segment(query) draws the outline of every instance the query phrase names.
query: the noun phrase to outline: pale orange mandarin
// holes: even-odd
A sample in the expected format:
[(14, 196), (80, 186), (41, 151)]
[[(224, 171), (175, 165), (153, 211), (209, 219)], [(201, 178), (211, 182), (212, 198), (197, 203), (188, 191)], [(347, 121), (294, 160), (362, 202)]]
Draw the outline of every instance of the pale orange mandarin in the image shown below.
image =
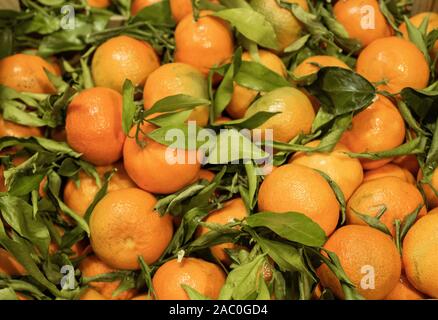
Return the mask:
[(378, 39), (391, 36), (393, 32), (383, 13), (381, 12), (379, 4), (377, 0), (341, 0), (336, 2), (333, 8), (333, 12), (336, 19), (346, 30), (350, 37), (359, 41), (365, 47), (375, 40)]
[(293, 71), (293, 75), (297, 78), (305, 77), (318, 72), (321, 67), (339, 67), (345, 69), (350, 69), (348, 65), (344, 62), (336, 57), (330, 56), (318, 55), (320, 56), (312, 56), (306, 59), (297, 66)]
[(0, 247), (0, 274), (5, 274), (9, 276), (22, 276), (27, 274), (27, 272), (25, 268), (17, 261), (13, 255), (4, 249)]
[(168, 215), (161, 216), (153, 209), (157, 201), (154, 196), (147, 192), (136, 188), (128, 188), (108, 193), (96, 206), (91, 215), (90, 223), (91, 242), (93, 250), (100, 259), (111, 267), (118, 269), (136, 270), (140, 268), (138, 261), (138, 256), (142, 256), (148, 265), (154, 263), (162, 254), (171, 240), (173, 233), (172, 218)]
[(386, 177), (396, 177), (401, 179), (404, 181), (415, 185), (416, 181), (412, 173), (408, 170), (391, 163), (389, 163), (377, 169), (370, 170), (365, 172), (364, 178), (364, 182), (381, 178)]
[(286, 212), (296, 212), (304, 214), (320, 225), (327, 235), (330, 235), (335, 229), (338, 223), (340, 207), (334, 192), (326, 180), (316, 171), (310, 168), (296, 164), (287, 164), (277, 168), (265, 178), (259, 189), (258, 198), (258, 206), (260, 211), (269, 211), (281, 213)]
[(415, 211), (418, 207), (422, 207), (419, 213), (420, 216), (426, 214), (426, 209), (422, 195), (415, 185), (404, 181), (396, 177), (388, 176), (368, 181), (362, 184), (354, 193), (347, 204), (347, 222), (350, 224), (357, 224), (366, 225), (366, 222), (359, 217), (357, 213), (374, 217), (386, 208), (380, 219), (381, 222), (386, 225), (393, 235), (395, 234), (395, 228), (394, 226), (395, 220), (403, 221), (407, 216)]
[(160, 63), (159, 59), (155, 51), (149, 43), (127, 36), (122, 35), (109, 39), (98, 47), (95, 52), (92, 60), (91, 69), (92, 75), (96, 86), (107, 87), (122, 93), (122, 87), (126, 79), (130, 80), (134, 86), (143, 86), (150, 73), (159, 67)]
[(400, 279), (398, 284), (396, 286), (391, 292), (390, 294), (385, 297), (385, 300), (420, 300), (425, 299), (425, 295), (420, 292), (413, 287), (409, 282), (405, 275), (402, 275)]
[(54, 66), (39, 56), (27, 54), (21, 54), (19, 53), (0, 59), (0, 84), (11, 88), (17, 91), (22, 92), (42, 93), (51, 94), (55, 93), (56, 89), (50, 81), (44, 70), (45, 70), (55, 75), (59, 75), (59, 73), (54, 67)]
[[(378, 230), (368, 226), (349, 225), (340, 228), (330, 237), (324, 246), (325, 249), (336, 254), (345, 273), (349, 280), (355, 285), (357, 292), (367, 300), (380, 300), (385, 298), (395, 287), (398, 283), (401, 273), (401, 261), (399, 253), (391, 237)], [(340, 283), (338, 279), (325, 263), (316, 271), (319, 277), (323, 286), (329, 289), (339, 298), (344, 300), (345, 296)], [(374, 288), (370, 289), (361, 285), (367, 275), (371, 275), (370, 272), (373, 272), (374, 278)]]
[(101, 87), (96, 87), (84, 90), (75, 96), (68, 106), (65, 125), (67, 140), (68, 144), (76, 151), (82, 153), (82, 158), (96, 165), (107, 165), (117, 161), (121, 158), (123, 145), (125, 138), (122, 128), (122, 96), (116, 91), (112, 89)]
[(389, 93), (396, 94), (406, 87), (411, 87), (415, 89), (423, 89), (428, 85), (430, 72), (428, 64), (425, 57), (419, 49), (412, 43), (402, 38), (396, 37), (388, 37), (376, 40), (367, 46), (359, 55), (356, 68), (357, 72), (371, 82), (376, 84), (378, 89), (388, 91)]
[[(404, 121), (399, 111), (390, 100), (383, 96), (378, 95), (376, 101), (359, 113), (354, 116), (351, 127), (343, 134), (340, 141), (345, 145), (353, 152), (357, 153), (376, 152), (389, 150), (399, 146), (404, 142), (405, 136), (405, 126)], [(376, 169), (392, 161), (392, 158), (386, 158), (379, 160), (375, 160), (361, 159), (364, 169)]]
[(186, 285), (194, 289), (203, 295), (212, 299), (217, 299), (222, 288), (225, 282), (225, 274), (220, 267), (212, 263), (196, 258), (183, 258), (181, 262), (176, 259), (168, 261), (158, 268), (152, 279), (154, 289), (157, 300), (190, 300), (182, 285)]
[[(432, 180), (428, 183), (421, 183), (421, 186), (424, 192), (427, 201), (428, 207), (432, 209), (438, 207), (438, 168), (433, 171), (431, 179)], [(421, 181), (423, 179), (423, 175), (421, 171), (422, 170), (420, 170), (417, 177), (417, 181)]]
[(205, 75), (207, 75), (209, 71), (213, 66), (222, 64), (229, 60), (233, 53), (234, 49), (233, 37), (229, 25), (224, 21), (218, 18), (211, 16), (209, 11), (201, 11), (199, 20), (194, 22), (194, 18), (189, 14), (179, 22), (175, 31), (175, 62), (180, 62), (192, 65)]
[(131, 5), (131, 15), (134, 16), (144, 8), (150, 6), (154, 4), (163, 1), (161, 0), (134, 0)]
[(152, 193), (169, 194), (177, 191), (195, 181), (198, 176), (200, 169), (200, 163), (198, 162), (196, 150), (169, 149), (168, 146), (163, 145), (145, 136), (156, 128), (152, 125), (146, 122), (141, 127), (142, 132), (138, 138), (145, 143), (144, 147), (139, 146), (136, 141), (135, 137), (136, 127), (132, 128), (123, 148), (125, 169), (133, 181), (141, 188)]

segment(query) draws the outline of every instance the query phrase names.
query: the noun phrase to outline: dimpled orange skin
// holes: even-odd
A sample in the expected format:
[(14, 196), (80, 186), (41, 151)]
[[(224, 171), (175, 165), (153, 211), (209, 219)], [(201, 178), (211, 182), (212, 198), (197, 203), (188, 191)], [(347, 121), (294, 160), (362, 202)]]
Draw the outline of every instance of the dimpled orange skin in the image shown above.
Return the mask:
[[(348, 148), (340, 143), (339, 142), (331, 153), (323, 153), (319, 152), (311, 153), (297, 152), (288, 162), (301, 165), (324, 172), (339, 186), (343, 193), (345, 200), (348, 200), (363, 180), (363, 169), (358, 159), (351, 158), (345, 153), (350, 151)], [(317, 147), (321, 141), (315, 140), (305, 145), (309, 147)]]
[(327, 181), (321, 175), (311, 168), (295, 164), (287, 164), (277, 168), (265, 178), (259, 190), (258, 199), (258, 206), (260, 211), (269, 211), (281, 213), (286, 212), (296, 212), (301, 213), (312, 219), (316, 223), (325, 231), (326, 235), (330, 235), (335, 229), (338, 223), (340, 206), (333, 191)]
[(356, 215), (356, 212), (375, 217), (385, 206), (387, 210), (379, 220), (386, 225), (394, 236), (395, 230), (394, 223), (397, 218), (402, 222), (405, 217), (412, 213), (421, 205), (422, 207), (418, 216), (426, 215), (426, 210), (422, 195), (415, 185), (404, 181), (396, 177), (384, 177), (363, 183), (354, 193), (347, 204), (347, 223), (351, 224), (366, 225), (366, 222)]
[[(121, 280), (114, 281), (108, 282), (99, 281), (93, 281), (89, 283), (92, 288), (105, 299), (112, 300), (127, 300), (132, 298), (136, 294), (136, 290), (132, 289), (122, 292), (116, 296), (113, 296), (114, 290), (115, 292), (120, 284)], [(79, 268), (81, 272), (83, 277), (91, 277), (99, 275), (108, 273), (117, 272), (118, 270), (111, 268), (97, 257), (95, 256), (89, 256), (80, 262)], [(100, 298), (98, 295), (89, 293), (87, 296), (90, 298)]]
[(364, 182), (373, 180), (385, 177), (396, 177), (401, 179), (404, 181), (415, 185), (416, 181), (414, 177), (411, 172), (392, 163), (389, 163), (381, 167), (373, 170), (366, 171), (364, 177)]
[[(226, 109), (227, 113), (234, 119), (239, 119), (244, 117), (247, 110), (250, 105), (254, 100), (258, 93), (257, 91), (238, 85), (234, 82), (234, 89), (231, 101), (230, 102)], [(265, 50), (259, 50), (258, 53), (260, 59), (260, 63), (269, 69), (275, 72), (283, 77), (286, 77), (286, 69), (281, 59), (273, 53)], [(242, 53), (242, 61), (252, 61), (252, 56), (247, 52)]]
[(154, 4), (163, 1), (161, 0), (134, 0), (131, 5), (131, 15), (134, 16), (140, 11), (144, 8), (150, 6)]
[(175, 31), (175, 52), (174, 61), (179, 62), (186, 63), (196, 68), (206, 76), (212, 66), (224, 64), (233, 54), (234, 49), (233, 38), (229, 25), (221, 19), (210, 16), (210, 11), (201, 11), (199, 20), (195, 22), (192, 16), (188, 15), (179, 22)]
[(86, 1), (89, 6), (95, 8), (106, 8), (111, 5), (111, 0), (88, 0)]
[(149, 74), (159, 67), (160, 63), (157, 54), (149, 43), (126, 36), (118, 36), (108, 40), (99, 46), (95, 52), (92, 61), (91, 69), (93, 78), (96, 86), (106, 87), (121, 92), (125, 80), (128, 79), (132, 82), (134, 86), (143, 86)]
[(305, 94), (295, 88), (289, 87), (285, 87), (276, 89), (266, 94), (251, 105), (244, 117), (249, 117), (261, 111), (274, 112), (279, 112), (257, 128), (262, 130), (273, 129), (273, 137), (275, 141), (284, 142), (288, 142), (301, 133), (309, 133), (315, 116), (312, 104)]
[(9, 252), (2, 248), (0, 248), (0, 274), (5, 274), (9, 276), (22, 276), (27, 274), (26, 270)]
[(437, 249), (438, 245), (438, 209), (434, 209), (416, 222), (408, 232), (403, 242), (403, 261), (406, 275), (409, 281), (416, 289), (433, 298), (438, 298), (438, 274), (436, 270), (438, 259), (438, 253)]
[[(334, 15), (337, 21), (343, 25), (349, 35), (349, 37), (358, 40), (365, 47), (375, 40), (382, 38), (392, 36), (392, 30), (386, 19), (380, 9), (378, 1), (374, 0), (340, 0), (334, 5), (333, 10)], [(367, 23), (372, 23), (369, 28)]]
[(403, 155), (405, 156), (400, 156), (395, 158), (392, 162), (402, 168), (407, 170), (413, 174), (415, 177), (418, 173), (420, 168), (419, 165), (418, 161), (415, 155)]
[[(266, 19), (272, 24), (277, 38), (280, 52), (299, 39), (302, 29), (302, 25), (289, 10), (279, 6), (275, 0), (251, 0), (250, 5), (258, 12), (264, 15)], [(287, 0), (284, 2), (297, 4), (306, 11), (310, 11), (306, 0)]]
[[(438, 28), (438, 13), (432, 12), (424, 12), (416, 15), (408, 19), (411, 21), (411, 22), (415, 27), (419, 28), (422, 23), (424, 19), (429, 18), (428, 22), (427, 33), (429, 33), (433, 30)], [(402, 33), (404, 38), (408, 40), (409, 40), (409, 34), (405, 22), (403, 22), (399, 27), (399, 29)], [(434, 45), (434, 46), (432, 50), (432, 57), (435, 58), (438, 54), (438, 40), (437, 40)]]
[(86, 289), (81, 295), (79, 299), (80, 300), (94, 300), (92, 301), (99, 300), (109, 300), (107, 299), (97, 291), (93, 289)]
[(396, 94), (406, 87), (411, 87), (415, 89), (423, 89), (428, 85), (430, 72), (428, 64), (422, 52), (412, 43), (402, 38), (396, 37), (389, 37), (376, 40), (366, 47), (360, 54), (357, 61), (356, 71), (372, 83), (381, 83), (376, 87), (380, 90), (388, 91), (389, 93)]
[(42, 132), (40, 128), (34, 127), (25, 126), (9, 121), (5, 120), (1, 115), (0, 117), (0, 137), (4, 137), (8, 136), (15, 137), (40, 137), (42, 136)]
[(115, 162), (121, 158), (123, 145), (125, 138), (122, 128), (122, 97), (117, 91), (107, 88), (96, 87), (84, 90), (74, 97), (67, 109), (66, 122), (65, 126), (68, 144), (76, 151), (82, 153), (82, 158), (96, 165), (107, 165)]
[(55, 75), (59, 75), (56, 69), (48, 62), (39, 56), (27, 54), (13, 54), (15, 55), (8, 56), (0, 60), (0, 84), (11, 88), (19, 92), (26, 92), (51, 94), (56, 93), (56, 90), (45, 73), (44, 69)]
[[(179, 23), (182, 19), (188, 15), (190, 15), (193, 13), (192, 6), (192, 0), (170, 0), (170, 6), (172, 14), (172, 16), (176, 23)], [(210, 2), (218, 4), (218, 0), (209, 0)]]
[[(128, 174), (135, 183), (141, 188), (152, 193), (165, 194), (173, 193), (195, 181), (199, 174), (200, 169), (200, 165), (196, 157), (196, 151), (192, 150), (172, 149), (168, 149), (169, 147), (158, 143), (146, 136), (140, 133), (139, 138), (147, 144), (142, 149), (137, 143), (135, 139), (136, 128), (133, 127), (124, 145), (124, 165)], [(146, 134), (154, 130), (155, 126), (145, 122), (141, 129)], [(173, 160), (182, 160), (184, 163), (172, 163)], [(181, 159), (178, 158), (181, 154)]]
[[(169, 63), (161, 66), (150, 74), (145, 84), (143, 94), (145, 109), (149, 109), (158, 101), (166, 97), (179, 94), (183, 94), (198, 98), (208, 99), (208, 85), (207, 80), (203, 74), (197, 69), (190, 65), (182, 63)], [(199, 106), (194, 108), (188, 119), (190, 121), (196, 121), (196, 125), (203, 127), (203, 126), (207, 125), (209, 116), (209, 106)]]
[(128, 188), (108, 193), (95, 207), (91, 216), (90, 223), (91, 242), (93, 250), (100, 259), (113, 268), (135, 270), (139, 269), (138, 256), (142, 256), (148, 265), (154, 263), (162, 254), (171, 240), (173, 233), (172, 218), (168, 215), (160, 216), (154, 209), (156, 202), (155, 197), (149, 193), (137, 188)]
[(225, 282), (225, 274), (220, 267), (212, 263), (196, 258), (183, 258), (180, 263), (175, 259), (171, 260), (160, 266), (154, 275), (152, 281), (157, 300), (188, 300), (190, 299), (181, 285), (184, 284), (194, 289), (203, 295), (213, 299), (217, 299), (222, 288)]
[[(83, 217), (87, 209), (94, 199), (100, 189), (96, 183), (95, 178), (88, 175), (82, 171), (79, 174), (79, 187), (73, 179), (68, 180), (65, 187), (63, 195), (64, 195), (64, 201), (71, 210)], [(117, 172), (114, 173), (108, 184), (107, 192), (111, 192), (117, 190), (135, 187), (135, 183), (128, 176), (122, 164), (119, 163), (114, 166), (110, 166), (98, 167), (96, 168), (101, 178), (104, 179), (104, 174), (111, 171), (113, 168), (117, 168)]]
[[(356, 153), (371, 152), (375, 152), (393, 149), (403, 143), (405, 138), (405, 126), (404, 121), (399, 111), (390, 100), (378, 94), (377, 100), (365, 109), (353, 117), (352, 124), (350, 128), (342, 135), (340, 142), (347, 146), (351, 151)], [(367, 170), (376, 169), (392, 161), (392, 158), (384, 158), (386, 159), (375, 160), (361, 159), (362, 166)]]
[[(435, 169), (432, 175), (432, 178), (430, 182), (431, 186), (422, 182), (421, 186), (423, 189), (426, 199), (427, 199), (428, 207), (432, 209), (438, 207), (438, 194), (437, 196), (438, 190), (438, 169)], [(417, 181), (422, 181), (423, 177), (421, 170), (420, 170), (417, 177)]]
[(318, 66), (325, 67), (339, 67), (345, 69), (351, 69), (348, 65), (341, 60), (337, 58), (332, 56), (327, 56), (321, 55), (319, 56), (312, 56), (306, 59), (302, 62), (294, 69), (293, 74), (296, 78), (299, 78), (311, 75), (319, 71), (320, 67)]
[[(394, 243), (390, 237), (382, 232), (368, 226), (349, 225), (336, 230), (323, 247), (327, 250), (335, 253), (338, 257), (342, 267), (350, 281), (356, 286), (358, 293), (368, 300), (380, 300), (385, 298), (395, 287), (400, 279), (401, 271), (401, 261), (399, 253)], [(324, 264), (316, 271), (319, 277), (323, 286), (332, 290), (336, 297), (344, 299), (344, 294), (339, 281), (329, 268)], [(372, 276), (371, 269), (361, 269), (365, 266), (373, 267), (375, 278), (374, 285), (374, 289), (365, 289), (361, 287), (361, 282), (367, 275)]]
[[(244, 203), (241, 198), (237, 198), (226, 202), (221, 209), (211, 212), (204, 220), (204, 222), (208, 223), (225, 224), (236, 221), (242, 220), (249, 215)], [(231, 243), (224, 243), (210, 247), (210, 250), (213, 256), (220, 260), (222, 263), (229, 264), (230, 260), (227, 254), (224, 249), (231, 249), (235, 248), (235, 245)], [(200, 235), (207, 233), (211, 230), (206, 227), (200, 227), (199, 231)]]
[(385, 300), (420, 300), (425, 299), (425, 295), (415, 289), (409, 282), (405, 275), (402, 275), (398, 283), (388, 296), (386, 296)]

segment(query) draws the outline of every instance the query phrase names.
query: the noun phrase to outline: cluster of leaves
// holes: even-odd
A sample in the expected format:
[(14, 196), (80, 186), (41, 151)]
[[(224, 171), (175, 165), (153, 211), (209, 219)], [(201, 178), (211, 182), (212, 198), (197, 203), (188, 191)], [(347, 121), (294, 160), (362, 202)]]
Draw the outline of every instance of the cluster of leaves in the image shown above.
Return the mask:
[[(37, 299), (73, 299), (78, 297), (91, 281), (122, 281), (115, 294), (133, 288), (147, 288), (153, 292), (151, 277), (158, 267), (170, 259), (190, 255), (213, 259), (208, 249), (213, 245), (230, 242), (239, 244), (238, 249), (228, 251), (232, 262), (225, 285), (220, 295), (222, 299), (310, 299), (318, 280), (316, 269), (324, 262), (339, 279), (347, 299), (361, 299), (342, 269), (336, 255), (321, 248), (327, 239), (322, 229), (304, 214), (293, 212), (281, 213), (257, 212), (257, 192), (263, 178), (258, 173), (260, 162), (272, 156), (242, 131), (257, 128), (277, 113), (260, 112), (246, 118), (217, 123), (232, 97), (235, 83), (263, 94), (282, 87), (300, 86), (318, 99), (321, 105), (309, 135), (301, 135), (287, 143), (272, 142), (276, 152), (273, 157), (273, 165), (282, 165), (291, 154), (298, 151), (315, 152), (332, 150), (345, 130), (351, 125), (352, 117), (372, 103), (377, 93), (373, 85), (353, 71), (333, 67), (323, 68), (315, 75), (304, 79), (285, 79), (261, 64), (257, 51), (258, 47), (276, 50), (278, 46), (273, 26), (264, 15), (256, 11), (244, 0), (222, 0), (218, 6), (205, 1), (194, 1), (194, 17), (203, 9), (214, 10), (214, 15), (229, 22), (234, 28), (238, 45), (231, 62), (211, 70), (208, 77), (209, 97), (204, 99), (181, 95), (164, 98), (146, 111), (135, 87), (127, 80), (123, 89), (123, 130), (127, 135), (133, 125), (137, 127), (136, 136), (141, 145), (141, 124), (147, 120), (158, 128), (147, 135), (159, 143), (180, 148), (190, 148), (194, 141), (168, 140), (168, 130), (179, 129), (188, 137), (190, 128), (186, 122), (194, 107), (210, 106), (209, 129), (215, 137), (207, 147), (205, 166), (217, 174), (212, 182), (198, 181), (177, 192), (159, 199), (155, 209), (161, 214), (167, 213), (180, 217), (181, 221), (169, 246), (157, 262), (149, 266), (139, 257), (140, 271), (120, 271), (88, 278), (75, 273), (70, 289), (61, 286), (64, 265), (76, 268), (83, 256), (72, 258), (71, 246), (87, 240), (89, 233), (88, 221), (95, 205), (106, 193), (112, 172), (100, 178), (93, 166), (84, 161), (67, 144), (46, 138), (0, 138), (0, 151), (6, 151), (1, 159), (8, 191), (0, 194), (0, 244), (15, 256), (26, 269), (26, 277), (0, 277), (0, 298), (16, 298), (16, 291)], [(134, 17), (130, 16), (130, 0), (117, 0), (107, 9), (92, 9), (83, 1), (72, 2), (75, 10), (75, 30), (64, 30), (61, 25), (63, 0), (22, 0), (22, 12), (0, 11), (0, 58), (29, 47), (37, 49), (37, 54), (47, 57), (53, 55), (62, 57), (63, 79), (48, 74), (57, 89), (57, 94), (45, 95), (16, 92), (9, 88), (0, 86), (0, 104), (4, 119), (24, 125), (54, 129), (63, 127), (67, 105), (75, 92), (93, 86), (88, 59), (100, 43), (117, 35), (125, 34), (150, 42), (161, 56), (163, 63), (172, 61), (174, 46), (173, 32), (175, 27), (167, 0), (146, 7)], [(431, 175), (438, 165), (438, 87), (433, 72), (436, 62), (428, 55), (437, 37), (437, 32), (426, 33), (427, 21), (418, 30), (407, 21), (409, 36), (425, 55), (432, 66), (431, 86), (423, 90), (405, 89), (397, 96), (392, 96), (414, 136), (400, 147), (383, 152), (350, 154), (354, 158), (378, 159), (416, 153), (424, 174), (423, 183), (430, 183)], [(317, 54), (334, 55), (353, 66), (360, 44), (348, 38), (347, 32), (333, 17), (330, 1), (309, 1), (310, 13), (296, 5), (279, 0), (279, 5), (292, 12), (303, 25), (305, 30), (301, 38), (284, 50), (283, 60), (290, 71), (308, 56)], [(76, 180), (81, 169), (95, 178), (100, 190), (82, 218), (63, 203), (61, 192), (65, 179)], [(249, 213), (248, 219), (223, 225), (202, 222), (203, 218), (237, 195), (243, 199)], [(381, 1), (382, 10), (394, 27), (401, 22), (409, 1)], [(401, 251), (401, 241), (419, 213), (417, 209), (404, 220), (396, 223), (396, 243)], [(345, 200), (338, 186), (321, 172), (336, 194), (343, 213), (340, 225), (345, 222)], [(389, 230), (379, 221), (382, 214), (373, 219), (358, 213), (368, 224), (385, 232)], [(192, 299), (206, 299), (192, 288), (185, 288)], [(303, 145), (313, 139), (321, 139), (320, 144), (313, 149)], [(208, 227), (211, 231), (198, 237), (195, 233), (199, 226)], [(251, 53), (252, 61), (242, 61), (242, 47)], [(239, 141), (238, 153), (227, 144), (229, 140)], [(22, 155), (28, 159), (14, 166), (14, 159)], [(206, 141), (196, 141), (193, 148), (202, 149)], [(333, 299), (331, 293), (325, 290), (321, 299)], [(222, 80), (217, 87), (212, 79), (219, 76)], [(55, 245), (57, 250), (50, 252), (49, 245)], [(114, 13), (119, 15), (118, 23), (114, 21)], [(162, 115), (151, 119), (154, 112)]]

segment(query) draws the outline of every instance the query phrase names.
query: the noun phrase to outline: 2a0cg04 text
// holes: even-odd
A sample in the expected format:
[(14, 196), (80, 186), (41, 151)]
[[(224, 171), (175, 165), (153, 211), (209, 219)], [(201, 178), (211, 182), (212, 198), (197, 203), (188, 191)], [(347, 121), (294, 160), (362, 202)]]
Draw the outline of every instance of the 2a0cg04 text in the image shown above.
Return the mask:
[(184, 306), (177, 304), (174, 306), (170, 307), (169, 314), (172, 315), (188, 315), (195, 316), (199, 318), (204, 314), (219, 315), (261, 315), (259, 314), (268, 315), (267, 305), (253, 305), (249, 304), (245, 305), (236, 305), (232, 304), (228, 305), (221, 305), (215, 304), (212, 308), (208, 307), (198, 306)]

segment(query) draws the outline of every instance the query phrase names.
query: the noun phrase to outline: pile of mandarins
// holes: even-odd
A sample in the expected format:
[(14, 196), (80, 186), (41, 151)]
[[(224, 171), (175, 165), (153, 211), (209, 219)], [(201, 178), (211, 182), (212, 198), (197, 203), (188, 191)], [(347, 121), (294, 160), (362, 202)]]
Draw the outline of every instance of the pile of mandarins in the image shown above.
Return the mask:
[[(333, 16), (362, 47), (353, 66), (332, 55), (311, 55), (297, 65), (285, 64), (283, 49), (291, 47), (307, 30), (292, 13), (274, 0), (249, 0), (248, 4), (272, 23), (279, 45), (278, 50), (257, 49), (258, 62), (288, 81), (314, 75), (323, 67), (337, 67), (355, 72), (375, 85), (378, 93), (370, 105), (353, 116), (351, 123), (330, 152), (296, 152), (264, 178), (257, 191), (257, 206), (250, 209), (238, 194), (222, 203), (204, 218), (204, 222), (224, 225), (236, 221), (242, 221), (255, 212), (299, 212), (313, 220), (325, 233), (327, 240), (322, 250), (335, 253), (347, 277), (364, 299), (413, 299), (438, 298), (438, 198), (438, 168), (434, 172), (429, 184), (422, 183), (422, 165), (413, 154), (376, 159), (351, 157), (348, 153), (372, 153), (395, 149), (405, 143), (412, 133), (397, 103), (399, 92), (405, 88), (423, 89), (430, 85), (433, 70), (421, 50), (410, 41), (406, 23), (400, 24), (398, 34), (381, 11), (377, 0), (339, 0), (333, 4)], [(211, 182), (218, 171), (199, 163), (168, 163), (166, 156), (167, 147), (147, 136), (158, 127), (147, 121), (132, 127), (127, 135), (123, 129), (123, 86), (128, 78), (137, 89), (146, 112), (164, 98), (181, 94), (209, 100), (209, 71), (230, 62), (237, 47), (237, 38), (228, 22), (213, 15), (213, 11), (201, 10), (195, 20), (191, 0), (170, 0), (170, 9), (175, 23), (173, 61), (166, 63), (151, 44), (130, 35), (117, 35), (98, 45), (89, 62), (94, 87), (78, 91), (68, 103), (65, 115), (65, 126), (49, 137), (42, 127), (28, 127), (0, 117), (0, 136), (21, 138), (40, 137), (66, 142), (86, 162), (94, 166), (101, 179), (105, 179), (105, 173), (114, 170), (105, 194), (94, 207), (88, 222), (90, 233), (89, 238), (73, 244), (72, 251), (82, 276), (87, 277), (127, 270), (140, 270), (139, 256), (148, 265), (155, 265), (149, 290), (134, 288), (113, 295), (122, 281), (90, 281), (79, 297), (85, 300), (104, 299), (190, 299), (183, 285), (188, 285), (207, 298), (218, 299), (232, 261), (228, 251), (242, 247), (235, 243), (223, 243), (210, 246), (211, 256), (196, 255), (163, 259), (162, 255), (171, 243), (181, 219), (168, 213), (159, 215), (156, 208), (158, 200), (202, 180)], [(259, 126), (263, 130), (272, 129), (275, 142), (288, 143), (303, 134), (310, 134), (319, 109), (319, 103), (310, 93), (295, 85), (262, 93), (235, 83), (232, 96), (221, 116), (226, 121), (248, 118), (260, 111), (280, 112)], [(20, 92), (39, 94), (53, 94), (57, 91), (44, 70), (61, 77), (66, 73), (59, 62), (63, 55), (45, 59), (36, 55), (18, 52), (0, 59), (0, 84)], [(84, 217), (100, 189), (95, 178), (82, 170), (62, 183), (62, 200), (77, 216)], [(339, 299), (345, 298), (341, 282), (327, 265), (323, 264), (315, 271), (319, 281), (313, 294), (317, 299), (324, 289), (329, 290)], [(29, 272), (8, 250), (0, 247), (0, 272), (18, 279)], [(212, 125), (210, 105), (202, 105), (194, 108), (189, 116), (200, 128)], [(417, 209), (418, 214), (399, 248), (395, 241), (397, 234), (396, 221), (403, 221)], [(438, 14), (430, 12), (413, 16), (409, 21), (418, 28), (426, 17), (430, 31), (438, 29)], [(362, 29), (360, 7), (366, 5), (375, 9), (375, 29)], [(132, 16), (161, 0), (133, 0), (131, 7)], [(27, 160), (17, 148), (1, 151), (13, 158), (11, 166), (18, 166)], [(337, 185), (345, 201), (345, 223), (340, 223), (342, 202), (321, 171)], [(373, 287), (369, 288), (362, 285), (365, 266), (373, 266)], [(87, 0), (90, 7), (105, 8), (111, 6), (111, 0)], [(287, 0), (308, 12), (312, 9), (305, 0)], [(7, 179), (2, 176), (7, 167), (2, 166), (1, 191), (8, 192)], [(204, 225), (198, 227), (195, 238), (211, 231)], [(244, 50), (242, 61), (254, 61), (254, 54)], [(317, 147), (321, 140), (313, 139), (303, 145), (309, 148)], [(381, 222), (379, 228), (367, 222), (365, 215)], [(58, 252), (57, 244), (51, 243), (50, 253)], [(214, 89), (222, 80), (220, 76), (212, 81)], [(38, 197), (46, 197), (43, 184)], [(436, 57), (438, 41), (430, 57)], [(66, 224), (75, 224), (72, 220), (63, 216)], [(20, 292), (19, 299), (31, 298)], [(184, 150), (187, 157), (194, 150)]]

